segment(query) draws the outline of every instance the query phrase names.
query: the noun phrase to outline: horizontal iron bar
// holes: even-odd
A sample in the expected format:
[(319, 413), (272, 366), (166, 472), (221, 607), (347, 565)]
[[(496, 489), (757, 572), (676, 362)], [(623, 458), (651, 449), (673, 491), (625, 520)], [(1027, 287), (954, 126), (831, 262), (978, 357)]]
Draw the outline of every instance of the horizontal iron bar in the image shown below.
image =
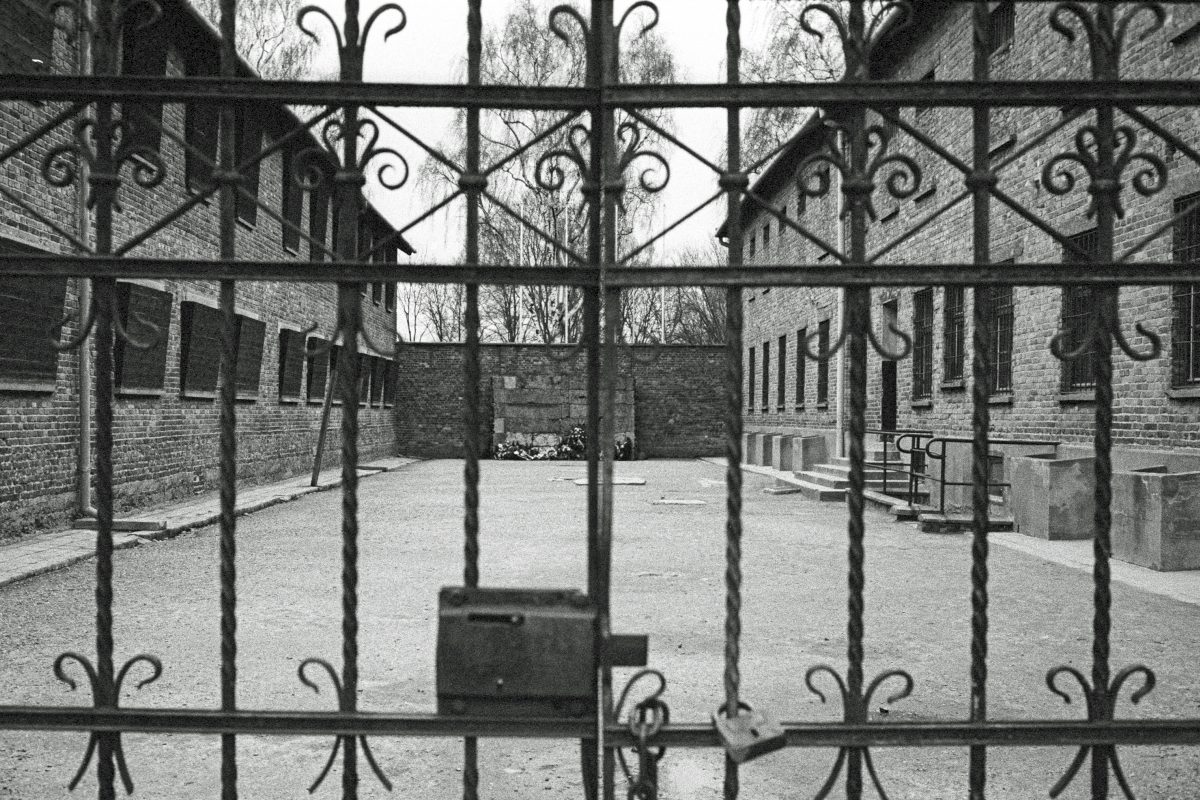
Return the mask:
[[(236, 711), (176, 709), (127, 709), (105, 710), (74, 707), (28, 707), (0, 706), (0, 730), (109, 731), (160, 733), (268, 735), (338, 735), (579, 739), (595, 736), (594, 721), (586, 719), (465, 717), (360, 713), (277, 711)], [(1137, 719), (1103, 723), (1056, 720), (997, 721), (982, 723), (959, 721), (846, 724), (842, 723), (783, 723), (789, 747), (964, 746), (1048, 746), (1200, 744), (1200, 720)], [(711, 723), (666, 724), (653, 740), (655, 744), (677, 747), (721, 747)], [(616, 746), (632, 746), (636, 741), (626, 725), (608, 725), (607, 739)]]
[[(1200, 262), (1144, 262), (1130, 263), (1038, 263), (979, 266), (971, 263), (839, 265), (771, 265), (735, 268), (726, 266), (690, 267), (636, 267), (610, 266), (603, 270), (604, 283), (611, 287), (708, 286), (854, 286), (877, 287), (939, 285), (961, 286), (984, 285), (1055, 286), (1066, 284), (1166, 285), (1181, 282), (1200, 282)], [(263, 281), (328, 282), (475, 283), (493, 285), (546, 285), (597, 286), (603, 271), (595, 267), (469, 266), (408, 263), (321, 262), (248, 260), (227, 261), (146, 259), (121, 257), (0, 255), (0, 276), (136, 278)]]
[(355, 83), (214, 78), (210, 77), (78, 76), (6, 74), (0, 88), (0, 100), (55, 101), (83, 101), (138, 99), (162, 102), (221, 101), (268, 101), (287, 104), (343, 106), (353, 104), (387, 107), (433, 107), (565, 110), (584, 110), (601, 102), (609, 106), (647, 108), (694, 107), (819, 107), (876, 105), (980, 107), (997, 106), (1080, 106), (1117, 104), (1183, 106), (1200, 105), (1200, 82), (1187, 80), (1059, 81), (1002, 81), (979, 83), (966, 81), (841, 83), (837, 82), (715, 84), (621, 85), (599, 90), (582, 87), (384, 83)]

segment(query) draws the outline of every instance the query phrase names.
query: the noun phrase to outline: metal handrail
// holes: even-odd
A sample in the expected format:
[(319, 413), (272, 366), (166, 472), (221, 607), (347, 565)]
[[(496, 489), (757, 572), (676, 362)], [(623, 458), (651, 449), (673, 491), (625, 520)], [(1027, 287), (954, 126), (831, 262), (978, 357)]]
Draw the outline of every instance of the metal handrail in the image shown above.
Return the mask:
[[(923, 454), (919, 449), (914, 453), (915, 448), (919, 448), (921, 439), (934, 436), (932, 431), (923, 429), (880, 429), (866, 428), (865, 433), (869, 435), (876, 435), (884, 442), (883, 459), (881, 464), (876, 464), (883, 473), (882, 494), (889, 495), (889, 473), (898, 472), (906, 477), (907, 485), (906, 500), (909, 505), (914, 504), (919, 476), (914, 473), (915, 466), (912, 460), (912, 456)], [(897, 452), (911, 455), (907, 466), (897, 458), (896, 466), (890, 466), (887, 444), (894, 440)], [(910, 440), (913, 445), (906, 450), (901, 444)]]
[[(936, 479), (929, 475), (924, 476), (939, 483), (939, 513), (945, 513), (945, 491), (947, 486), (973, 486), (973, 481), (946, 481), (946, 462), (945, 457), (947, 444), (973, 444), (974, 438), (945, 436), (932, 438), (924, 445), (924, 452), (929, 458), (940, 462), (940, 475)], [(1053, 447), (1056, 455), (1061, 442), (1053, 440), (1001, 439), (989, 439), (987, 442), (989, 455), (993, 445), (1010, 446)], [(1011, 484), (1007, 482), (993, 482), (989, 481), (986, 487), (1010, 488)], [(941, 447), (935, 453), (934, 446), (941, 442)]]

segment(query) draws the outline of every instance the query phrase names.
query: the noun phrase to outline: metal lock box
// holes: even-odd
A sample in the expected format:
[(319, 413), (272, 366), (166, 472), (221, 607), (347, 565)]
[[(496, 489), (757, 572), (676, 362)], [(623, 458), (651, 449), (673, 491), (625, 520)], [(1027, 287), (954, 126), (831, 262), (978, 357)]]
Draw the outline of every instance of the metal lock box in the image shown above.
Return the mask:
[(438, 713), (469, 716), (578, 717), (595, 714), (597, 661), (595, 652), (596, 612), (584, 593), (574, 590), (443, 587), (439, 594), (439, 620), (436, 661)]

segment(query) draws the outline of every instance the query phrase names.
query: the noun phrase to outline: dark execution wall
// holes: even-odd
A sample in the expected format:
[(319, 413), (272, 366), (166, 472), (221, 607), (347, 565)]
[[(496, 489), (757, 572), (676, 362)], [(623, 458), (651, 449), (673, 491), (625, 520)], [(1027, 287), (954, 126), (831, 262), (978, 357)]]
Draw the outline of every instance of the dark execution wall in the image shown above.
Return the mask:
[[(632, 389), (635, 458), (682, 458), (724, 454), (723, 346), (666, 345), (622, 348), (618, 367), (621, 389)], [(420, 343), (403, 346), (397, 357), (398, 377), (396, 405), (399, 453), (419, 457), (462, 457), (464, 345), (455, 343)], [(570, 393), (586, 385), (586, 353), (565, 345), (485, 344), (481, 346), (480, 423), (481, 456), (490, 453), (496, 430), (494, 386), (505, 377), (514, 378), (517, 386), (561, 387)]]

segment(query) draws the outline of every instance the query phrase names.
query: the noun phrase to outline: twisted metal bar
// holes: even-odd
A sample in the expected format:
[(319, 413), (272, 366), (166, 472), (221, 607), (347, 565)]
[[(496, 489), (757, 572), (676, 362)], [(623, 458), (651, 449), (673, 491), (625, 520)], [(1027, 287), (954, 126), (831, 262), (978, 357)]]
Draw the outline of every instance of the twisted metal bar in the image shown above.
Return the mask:
[[(726, 294), (726, 450), (727, 460), (726, 483), (726, 605), (724, 671), (725, 708), (731, 717), (739, 714), (741, 608), (742, 462), (742, 293), (739, 287), (730, 287)], [(722, 176), (721, 187), (728, 193), (729, 245), (729, 263), (731, 267), (742, 267), (743, 251), (743, 233), (741, 223), (741, 195), (748, 184), (741, 173), (741, 140), (739, 110), (730, 107), (727, 112), (727, 174)], [(740, 84), (741, 41), (740, 37), (741, 15), (739, 0), (728, 0), (726, 12), (726, 83), (732, 86)], [(724, 800), (736, 800), (739, 793), (739, 768), (727, 751), (725, 755), (723, 790)]]
[[(236, 595), (236, 505), (237, 450), (236, 427), (237, 325), (235, 313), (236, 289), (233, 281), (222, 281), (220, 285), (220, 306), (222, 315), (220, 368), (222, 377), (220, 400), (220, 613), (221, 703), (223, 711), (236, 711), (237, 652)], [(224, 104), (220, 109), (220, 126), (218, 137), (220, 170), (213, 175), (222, 179), (218, 190), (220, 253), (222, 260), (231, 262), (236, 256), (236, 231), (237, 155), (234, 134), (235, 113), (232, 105)], [(238, 66), (236, 49), (236, 0), (220, 0), (221, 54), (220, 72), (226, 78), (236, 77)], [(236, 737), (230, 733), (221, 736), (221, 800), (236, 800), (238, 775)]]
[[(987, 719), (988, 590), (989, 466), (989, 381), (990, 359), (988, 335), (988, 304), (982, 302), (982, 286), (972, 291), (972, 507), (970, 688), (970, 721), (981, 723)], [(989, 109), (973, 109), (973, 171), (967, 181), (973, 195), (974, 259), (977, 264), (990, 263), (990, 203), (989, 186), (995, 182), (994, 174), (989, 174), (990, 114)], [(976, 0), (973, 5), (974, 60), (973, 77), (978, 83), (990, 80), (990, 23), (988, 2)], [(969, 751), (968, 782), (969, 800), (985, 800), (986, 782), (986, 747), (972, 746)]]

